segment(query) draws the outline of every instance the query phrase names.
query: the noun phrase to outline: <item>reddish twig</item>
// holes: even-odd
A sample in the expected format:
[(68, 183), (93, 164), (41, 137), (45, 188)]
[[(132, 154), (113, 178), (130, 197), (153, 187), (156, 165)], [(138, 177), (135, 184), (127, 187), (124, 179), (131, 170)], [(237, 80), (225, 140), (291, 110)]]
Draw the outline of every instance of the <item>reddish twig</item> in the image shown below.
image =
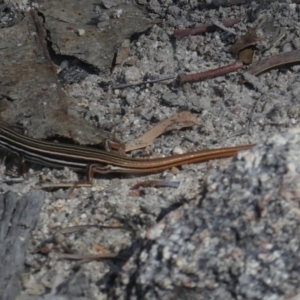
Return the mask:
[(174, 31), (174, 36), (176, 39), (180, 39), (186, 36), (193, 35), (198, 35), (207, 32), (211, 31), (216, 27), (212, 24), (203, 24), (203, 25), (193, 28), (182, 29), (178, 29)]
[(192, 74), (181, 74), (179, 75), (180, 83), (185, 83), (189, 82), (190, 83), (203, 81), (203, 80), (220, 76), (236, 71), (243, 67), (243, 63), (241, 61), (237, 61), (233, 63), (225, 66), (198, 73)]
[[(194, 28), (180, 29), (174, 31), (174, 36), (176, 39), (180, 39), (186, 36), (193, 35), (198, 35), (207, 32), (215, 31), (214, 30), (218, 27), (213, 24), (203, 24)], [(238, 18), (229, 18), (231, 19), (227, 19), (222, 22), (225, 27), (231, 27), (236, 24), (240, 22), (240, 19)]]

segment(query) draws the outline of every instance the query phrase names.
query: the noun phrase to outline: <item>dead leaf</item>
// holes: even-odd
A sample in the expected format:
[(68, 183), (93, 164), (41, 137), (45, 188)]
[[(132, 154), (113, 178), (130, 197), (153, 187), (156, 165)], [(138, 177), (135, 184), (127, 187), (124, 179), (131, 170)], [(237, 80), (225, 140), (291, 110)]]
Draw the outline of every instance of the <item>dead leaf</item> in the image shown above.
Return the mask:
[(250, 30), (244, 35), (239, 38), (234, 44), (231, 48), (231, 52), (235, 55), (238, 56), (239, 60), (246, 64), (250, 64), (252, 61), (253, 56), (256, 44), (260, 41), (264, 39), (264, 37), (257, 36), (257, 34), (255, 30)]
[(284, 65), (300, 63), (300, 50), (293, 50), (295, 51), (286, 52), (275, 55), (259, 61), (253, 66), (247, 71), (252, 75), (257, 76), (262, 73), (270, 69)]
[(152, 145), (154, 140), (159, 136), (169, 131), (175, 130), (179, 130), (183, 128), (194, 126), (199, 124), (199, 120), (192, 114), (188, 111), (185, 111), (177, 114), (153, 127), (147, 132), (138, 138), (134, 140), (130, 141), (125, 144), (125, 150), (126, 152), (147, 147), (147, 146)]

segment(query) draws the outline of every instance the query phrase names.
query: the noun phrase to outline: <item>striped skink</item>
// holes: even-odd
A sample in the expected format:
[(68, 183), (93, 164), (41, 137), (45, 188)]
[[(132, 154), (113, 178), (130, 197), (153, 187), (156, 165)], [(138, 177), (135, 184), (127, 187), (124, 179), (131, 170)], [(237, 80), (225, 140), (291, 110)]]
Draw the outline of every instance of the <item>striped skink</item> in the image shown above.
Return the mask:
[(64, 168), (65, 166), (76, 171), (86, 171), (87, 181), (90, 181), (93, 177), (94, 173), (99, 173), (104, 174), (113, 172), (124, 173), (135, 173), (139, 174), (160, 172), (169, 168), (186, 164), (204, 162), (209, 160), (230, 157), (236, 155), (238, 151), (244, 150), (255, 146), (250, 144), (232, 147), (228, 147), (216, 149), (208, 149), (171, 156), (159, 158), (142, 159), (140, 158), (131, 158), (121, 154), (107, 151), (91, 147), (69, 144), (43, 141), (28, 137), (15, 131), (13, 128), (5, 123), (0, 122), (0, 147), (4, 148), (16, 154), (22, 159), (39, 164), (43, 166)]

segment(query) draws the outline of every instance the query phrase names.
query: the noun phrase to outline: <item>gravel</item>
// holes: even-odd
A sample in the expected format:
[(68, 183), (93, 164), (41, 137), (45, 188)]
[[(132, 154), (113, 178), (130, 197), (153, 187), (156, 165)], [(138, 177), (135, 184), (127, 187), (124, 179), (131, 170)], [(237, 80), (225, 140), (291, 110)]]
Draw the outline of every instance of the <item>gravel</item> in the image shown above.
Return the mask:
[(294, 129), (284, 135), (276, 135), (264, 143), (248, 151), (240, 153), (228, 167), (220, 167), (209, 175), (203, 188), (198, 197), (171, 213), (149, 230), (141, 246), (126, 264), (117, 278), (111, 295), (112, 299), (222, 299), (228, 300), (239, 299), (286, 299), (299, 293), (300, 279), (299, 275), (300, 261), (299, 247), (300, 213), (299, 201), (300, 197), (300, 154), (298, 150), (300, 145), (300, 129)]
[[(201, 149), (255, 143), (260, 143), (255, 149), (239, 154), (233, 162), (226, 160), (183, 166), (178, 174), (167, 171), (161, 174), (141, 177), (127, 175), (94, 179), (93, 188), (81, 188), (70, 191), (47, 192), (38, 224), (32, 234), (32, 242), (27, 254), (26, 272), (22, 277), (23, 290), (19, 299), (117, 299), (269, 299), (285, 299), (298, 293), (299, 246), (298, 231), (299, 131), (290, 129), (299, 127), (300, 113), (299, 88), (300, 84), (299, 65), (285, 66), (268, 71), (258, 77), (245, 74), (245, 70), (198, 83), (180, 85), (175, 79), (181, 73), (195, 73), (222, 66), (236, 61), (229, 51), (235, 40), (266, 19), (270, 25), (263, 29), (268, 38), (258, 46), (256, 60), (289, 50), (299, 49), (299, 5), (289, 1), (264, 1), (260, 6), (258, 1), (235, 1), (243, 5), (231, 5), (232, 1), (203, 1), (187, 1), (132, 0), (126, 2), (142, 4), (155, 25), (131, 38), (125, 52), (129, 49), (129, 55), (124, 61), (105, 72), (90, 74), (70, 64), (69, 75), (67, 62), (63, 71), (67, 79), (78, 79), (65, 85), (65, 92), (76, 100), (76, 106), (69, 109), (81, 113), (82, 117), (103, 129), (113, 133), (122, 141), (129, 141), (146, 132), (149, 127), (183, 110), (190, 110), (199, 118), (199, 125), (189, 129), (173, 132), (158, 138), (146, 152), (158, 156), (169, 155), (177, 146), (185, 152)], [(129, 262), (109, 261), (77, 262), (59, 259), (59, 254), (66, 249), (50, 243), (47, 254), (35, 253), (38, 246), (60, 228), (86, 224), (130, 226), (134, 231), (88, 230), (81, 234), (72, 234), (66, 237), (65, 243), (74, 253), (97, 254), (100, 245), (113, 253), (126, 249), (134, 253)], [(33, 169), (22, 183), (2, 184), (3, 191), (12, 190), (23, 195), (39, 184), (40, 176), (47, 182), (78, 181), (78, 175), (69, 170)], [(236, 34), (220, 29), (197, 36), (190, 36), (177, 41), (173, 35), (175, 29), (190, 27), (205, 23), (220, 23), (226, 18), (242, 18), (231, 30)], [(180, 188), (144, 188), (139, 195), (133, 195), (129, 188), (138, 182), (149, 179), (180, 181)], [(21, 12), (14, 19), (14, 7), (10, 5), (9, 18), (1, 13), (0, 26), (11, 26), (23, 17)], [(122, 89), (112, 89), (112, 87), (170, 76), (174, 79)], [(286, 32), (285, 38), (275, 47), (268, 45), (277, 31), (283, 28)], [(27, 10), (31, 1), (12, 1), (17, 8)], [(162, 219), (162, 214), (181, 206)], [(138, 157), (142, 153), (137, 151), (133, 155)], [(84, 42), (86, 33), (79, 37)]]

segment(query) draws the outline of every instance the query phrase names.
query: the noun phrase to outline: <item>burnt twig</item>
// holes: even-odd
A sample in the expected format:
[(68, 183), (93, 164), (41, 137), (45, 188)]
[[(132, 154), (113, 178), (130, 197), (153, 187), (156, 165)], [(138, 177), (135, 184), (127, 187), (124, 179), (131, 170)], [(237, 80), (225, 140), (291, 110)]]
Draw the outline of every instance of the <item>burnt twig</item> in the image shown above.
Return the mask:
[(139, 182), (134, 185), (131, 189), (132, 190), (138, 189), (141, 187), (168, 187), (177, 188), (179, 187), (179, 183), (178, 181), (174, 181), (158, 180), (146, 180), (148, 181)]

